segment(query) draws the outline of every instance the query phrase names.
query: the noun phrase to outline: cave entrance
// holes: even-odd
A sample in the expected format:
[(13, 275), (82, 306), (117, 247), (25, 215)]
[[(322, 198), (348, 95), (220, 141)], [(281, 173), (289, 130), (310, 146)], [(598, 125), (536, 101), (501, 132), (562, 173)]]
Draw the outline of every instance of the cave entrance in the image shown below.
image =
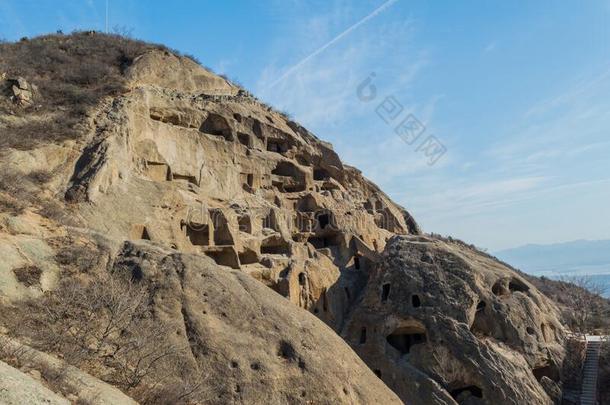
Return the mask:
[(191, 223), (186, 225), (186, 235), (191, 244), (197, 246), (210, 246), (210, 230), (209, 225)]
[(323, 213), (316, 216), (316, 217), (319, 227), (319, 229), (323, 230), (324, 229), (329, 225), (330, 221), (330, 215), (327, 213)]
[(482, 300), (477, 303), (473, 322), (470, 328), (471, 332), (477, 334), (488, 336), (492, 336), (493, 328), (493, 318), (487, 315), (485, 310), (487, 305), (484, 300), (483, 302)]
[(492, 287), (492, 293), (497, 296), (503, 296), (508, 294), (508, 288), (507, 290), (505, 280), (499, 279), (501, 280), (496, 281)]
[(238, 139), (238, 140), (240, 143), (248, 148), (250, 148), (252, 147), (252, 143), (251, 138), (249, 134), (239, 132), (237, 135)]
[(427, 339), (424, 327), (414, 326), (405, 326), (397, 329), (386, 337), (387, 343), (402, 354), (408, 354), (413, 346), (416, 345), (425, 343)]
[(558, 368), (552, 365), (543, 365), (545, 366), (538, 367), (533, 369), (532, 372), (536, 379), (539, 381), (544, 377), (546, 377), (552, 380), (557, 382), (560, 378)]
[(289, 161), (279, 161), (271, 173), (272, 175), (277, 176), (272, 180), (272, 184), (278, 188), (281, 192), (298, 192), (306, 190), (306, 184), (305, 173), (293, 163)]
[(290, 256), (291, 252), (291, 247), (289, 242), (284, 240), (279, 237), (272, 237), (265, 239), (261, 245), (261, 254), (274, 254)]
[(321, 168), (318, 168), (314, 169), (313, 174), (314, 180), (318, 181), (322, 181), (329, 180), (330, 176), (327, 170)]
[(508, 287), (509, 291), (514, 292), (526, 292), (530, 289), (529, 288), (525, 283), (520, 280), (514, 278), (509, 282)]
[(259, 260), (258, 256), (255, 251), (254, 251), (250, 249), (243, 250), (245, 251), (239, 253), (239, 260), (241, 265), (245, 265), (257, 263), (259, 262)]
[(227, 120), (223, 116), (214, 113), (210, 113), (206, 119), (201, 126), (200, 131), (208, 134), (222, 137), (231, 142), (233, 136), (231, 127)]
[(238, 218), (238, 226), (240, 231), (245, 233), (252, 234), (252, 224), (251, 219), (249, 215), (244, 215)]
[(211, 258), (219, 265), (230, 267), (236, 269), (240, 269), (239, 259), (238, 255), (232, 247), (225, 247), (221, 248), (213, 248), (204, 252), (206, 255)]
[(478, 398), (483, 398), (483, 393), (481, 388), (475, 385), (467, 386), (451, 390), (450, 394), (458, 403), (462, 403), (466, 402), (469, 398), (473, 397)]
[(268, 138), (267, 141), (267, 151), (269, 151), (282, 154), (283, 153), (287, 152), (289, 149), (289, 144), (285, 141), (281, 139), (275, 138)]
[(388, 300), (390, 292), (391, 286), (389, 283), (385, 283), (382, 287), (381, 301), (384, 302)]
[(336, 246), (340, 246), (342, 243), (342, 239), (341, 234), (334, 234), (336, 235), (318, 236), (313, 236), (309, 237), (307, 241), (313, 245), (315, 249), (321, 249)]
[(232, 233), (230, 229), (230, 225), (227, 219), (221, 211), (217, 210), (218, 211), (214, 211), (212, 216), (214, 221), (214, 243), (219, 246), (228, 245), (234, 245), (234, 239)]

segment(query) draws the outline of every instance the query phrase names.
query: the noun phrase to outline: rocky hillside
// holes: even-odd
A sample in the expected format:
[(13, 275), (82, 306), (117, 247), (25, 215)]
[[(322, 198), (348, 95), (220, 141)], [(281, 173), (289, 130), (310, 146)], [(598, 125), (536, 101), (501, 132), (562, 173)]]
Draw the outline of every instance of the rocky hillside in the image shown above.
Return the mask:
[[(343, 164), (330, 145), (245, 91), (191, 60), (163, 47), (95, 33), (80, 33), (69, 36), (48, 36), (0, 46), (0, 253), (0, 315), (3, 337), (13, 345), (0, 346), (0, 360), (20, 369), (38, 369), (38, 381), (61, 398), (80, 398), (82, 389), (11, 347), (17, 344), (69, 365), (143, 403), (269, 403), (550, 404), (560, 396), (565, 334), (556, 306), (515, 271), (465, 245), (423, 235), (412, 216), (353, 168)], [(89, 402), (103, 403), (102, 392)]]

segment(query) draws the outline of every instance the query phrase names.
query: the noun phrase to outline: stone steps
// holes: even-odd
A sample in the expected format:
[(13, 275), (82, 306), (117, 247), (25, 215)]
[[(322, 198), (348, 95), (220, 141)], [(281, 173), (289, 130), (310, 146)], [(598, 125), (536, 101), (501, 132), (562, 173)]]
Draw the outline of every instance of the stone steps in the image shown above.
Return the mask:
[(600, 355), (601, 343), (600, 341), (595, 341), (587, 340), (587, 344), (585, 362), (583, 366), (583, 375), (580, 398), (580, 405), (597, 405), (597, 384), (599, 360)]

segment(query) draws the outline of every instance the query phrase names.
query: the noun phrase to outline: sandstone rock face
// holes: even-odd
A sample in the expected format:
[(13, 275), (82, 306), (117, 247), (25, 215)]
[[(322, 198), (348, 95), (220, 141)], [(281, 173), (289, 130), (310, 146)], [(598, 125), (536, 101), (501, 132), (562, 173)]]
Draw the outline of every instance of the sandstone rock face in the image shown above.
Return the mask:
[[(556, 308), (515, 272), (492, 258), (465, 245), (423, 235), (413, 217), (354, 169), (343, 164), (330, 145), (236, 86), (187, 59), (157, 49), (139, 56), (124, 72), (129, 85), (124, 92), (104, 99), (86, 115), (88, 132), (81, 139), (38, 145), (32, 150), (0, 150), (0, 209), (0, 309), (20, 307), (24, 300), (40, 300), (53, 292), (64, 276), (86, 281), (95, 274), (126, 274), (151, 295), (144, 311), (167, 329), (190, 375), (202, 374), (198, 403), (311, 403), (508, 404), (549, 404), (557, 394), (557, 380), (563, 358), (564, 331), (558, 321)], [(100, 379), (107, 375), (104, 364), (90, 372)], [(80, 253), (83, 246), (98, 256)]]
[(153, 247), (145, 242), (127, 243), (118, 255), (114, 265), (115, 271), (133, 273), (153, 291), (152, 306), (160, 321), (176, 331), (175, 346), (185, 348), (186, 364), (194, 364), (193, 369), (207, 376), (204, 403), (214, 404), (239, 403), (281, 404), (290, 403), (347, 404), (365, 404), (372, 403), (397, 404), (401, 403), (339, 337), (312, 315), (287, 304), (285, 299), (241, 271), (220, 267), (211, 259), (195, 254), (185, 254)]
[[(416, 234), (420, 231), (411, 216), (352, 168), (344, 166), (329, 144), (319, 140), (305, 129), (242, 92), (234, 94), (227, 83), (189, 61), (153, 52), (137, 59), (132, 69), (133, 90), (100, 111), (95, 122), (99, 132), (77, 161), (66, 195), (68, 200), (74, 202), (88, 226), (118, 239), (145, 239), (186, 252), (200, 252), (213, 258), (217, 264), (244, 271), (286, 296), (292, 302), (315, 313), (335, 329), (340, 329), (346, 312), (364, 284), (369, 266), (391, 236), (398, 234)], [(182, 87), (164, 73), (164, 68), (173, 69), (177, 70), (186, 79)], [(161, 71), (153, 69), (159, 58), (171, 60)]]
[(43, 385), (42, 383), (1, 361), (0, 362), (0, 403), (8, 405), (20, 405), (25, 403), (32, 404), (69, 405), (70, 401), (56, 394)]
[(564, 354), (563, 345), (564, 333), (555, 307), (515, 272), (493, 259), (463, 245), (421, 236), (393, 238), (387, 247), (382, 259), (372, 275), (361, 300), (354, 308), (342, 333), (345, 338), (366, 362), (405, 402), (421, 404), (435, 403), (528, 404), (553, 404), (542, 385), (546, 385), (555, 396)]
[[(0, 335), (0, 345), (3, 354), (8, 353), (19, 353), (21, 358), (17, 361), (27, 369), (29, 374), (36, 377), (35, 380), (19, 376), (17, 370), (12, 371), (12, 367), (0, 362), (0, 390), (0, 403), (4, 404), (13, 399), (12, 395), (16, 395), (14, 404), (77, 403), (85, 403), (99, 405), (137, 405), (137, 402), (130, 398), (118, 389), (74, 367), (60, 359), (13, 340)], [(15, 384), (11, 387), (7, 387), (8, 394), (3, 398), (1, 389), (4, 378), (3, 372), (6, 372), (7, 384)], [(42, 384), (41, 380), (45, 380), (50, 389)], [(18, 384), (23, 384), (22, 391), (18, 388)], [(31, 400), (26, 400), (29, 395)], [(18, 389), (14, 393), (13, 389)]]
[(180, 58), (169, 52), (156, 51), (147, 53), (137, 58), (130, 67), (126, 75), (135, 84), (156, 86), (189, 92), (205, 92), (206, 94), (233, 95), (237, 94), (238, 89), (226, 80), (208, 71), (195, 62), (188, 58)]

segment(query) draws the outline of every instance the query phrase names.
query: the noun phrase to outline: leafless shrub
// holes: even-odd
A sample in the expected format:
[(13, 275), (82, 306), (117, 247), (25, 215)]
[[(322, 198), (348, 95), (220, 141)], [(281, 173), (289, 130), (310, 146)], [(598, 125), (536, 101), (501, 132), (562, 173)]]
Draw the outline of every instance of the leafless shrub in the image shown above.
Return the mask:
[(187, 367), (180, 361), (186, 348), (174, 345), (169, 338), (170, 331), (165, 325), (154, 318), (148, 306), (150, 298), (148, 290), (142, 285), (126, 277), (105, 273), (93, 275), (84, 279), (80, 277), (70, 277), (63, 279), (55, 291), (47, 293), (41, 300), (29, 302), (22, 307), (19, 319), (11, 328), (19, 335), (28, 338), (37, 349), (63, 356), (68, 363), (84, 370), (120, 388), (144, 403), (153, 403), (158, 398), (174, 398), (173, 403), (178, 403), (200, 391), (203, 379), (194, 382), (195, 375), (191, 372), (193, 367)]
[(182, 361), (178, 360), (172, 364), (166, 371), (166, 375), (177, 377), (176, 382), (169, 384), (158, 384), (152, 387), (147, 387), (146, 392), (138, 392), (136, 396), (143, 403), (149, 405), (184, 404), (199, 403), (206, 403), (211, 399), (212, 391), (207, 383), (210, 378), (210, 374), (201, 371), (193, 370), (191, 366), (186, 364)]
[(562, 313), (563, 321), (573, 331), (585, 333), (590, 333), (603, 331), (610, 332), (610, 301), (602, 296), (605, 289), (589, 276), (565, 277), (555, 281), (545, 277), (535, 277), (530, 275), (522, 274), (546, 296), (557, 303), (564, 309)]
[(9, 169), (5, 169), (0, 174), (0, 211), (8, 212), (14, 215), (18, 215), (28, 208), (34, 208), (38, 210), (38, 213), (44, 217), (54, 220), (63, 224), (73, 226), (77, 224), (73, 217), (69, 215), (69, 211), (67, 211), (65, 206), (56, 200), (43, 196), (42, 190), (42, 186), (52, 178), (55, 174), (44, 170), (40, 170), (25, 174)]
[(17, 172), (9, 170), (3, 170), (0, 174), (0, 208), (14, 214), (19, 214), (27, 207), (32, 199), (32, 195), (25, 186), (22, 176)]
[(37, 184), (41, 185), (46, 183), (50, 181), (53, 177), (53, 173), (46, 170), (35, 170), (37, 171), (33, 171), (26, 175), (26, 179), (31, 182)]
[(606, 288), (603, 284), (595, 282), (595, 281), (591, 276), (587, 275), (580, 276), (563, 276), (558, 279), (566, 283), (570, 283), (580, 288), (585, 290), (594, 295), (598, 296), (602, 296), (606, 292)]
[(575, 328), (582, 332), (595, 332), (600, 329), (610, 332), (610, 303), (602, 297), (605, 291), (604, 286), (596, 282), (589, 276), (567, 276), (560, 279), (561, 282), (575, 286), (570, 292), (570, 305), (573, 311), (573, 320)]
[(100, 262), (102, 254), (99, 250), (87, 245), (81, 243), (69, 242), (65, 243), (59, 242), (58, 245), (59, 250), (55, 257), (55, 261), (68, 273), (88, 273)]
[[(184, 54), (184, 58), (185, 57), (200, 65), (202, 65), (201, 61), (195, 56), (191, 54)], [(209, 68), (205, 67), (207, 70), (212, 71)]]
[(0, 340), (0, 358), (18, 368), (24, 367), (30, 363), (33, 355), (35, 355), (31, 349), (25, 346), (16, 345), (12, 345), (9, 341), (5, 340)]
[(133, 27), (129, 27), (124, 25), (114, 25), (113, 29), (112, 27), (112, 32), (117, 35), (128, 38), (132, 38), (134, 29)]
[[(46, 331), (33, 336), (43, 349), (63, 353), (65, 357), (71, 357), (72, 363), (78, 363), (97, 358), (111, 358), (122, 350), (126, 350), (133, 342), (125, 342), (124, 337), (136, 323), (143, 322), (145, 311), (146, 293), (128, 280), (118, 279), (106, 274), (86, 282), (78, 278), (68, 278), (62, 281), (56, 291), (49, 294), (39, 303), (33, 304), (38, 307), (30, 320), (35, 324), (49, 328), (53, 333)], [(42, 331), (42, 328), (34, 328), (32, 332)]]

